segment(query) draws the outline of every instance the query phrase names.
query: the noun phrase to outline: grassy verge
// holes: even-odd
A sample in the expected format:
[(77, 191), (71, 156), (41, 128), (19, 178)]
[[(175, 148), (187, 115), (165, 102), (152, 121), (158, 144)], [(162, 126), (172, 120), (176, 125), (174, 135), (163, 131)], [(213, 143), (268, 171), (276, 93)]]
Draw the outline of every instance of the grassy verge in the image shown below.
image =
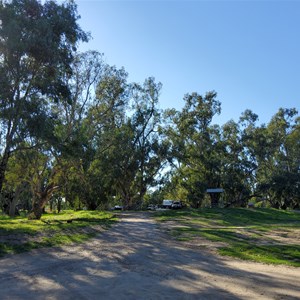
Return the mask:
[(155, 215), (158, 220), (162, 222), (166, 222), (171, 221), (177, 225), (171, 228), (171, 234), (179, 240), (183, 241), (194, 240), (200, 237), (214, 242), (225, 243), (226, 246), (218, 247), (217, 250), (221, 255), (225, 255), (247, 260), (275, 264), (283, 264), (293, 266), (300, 267), (300, 214), (295, 212), (269, 209), (206, 209), (204, 210), (191, 210), (169, 211), (157, 212)]
[(24, 217), (19, 217), (12, 219), (6, 216), (0, 216), (0, 256), (10, 253), (18, 253), (42, 247), (49, 247), (63, 245), (73, 243), (81, 243), (93, 237), (98, 233), (100, 229), (108, 229), (117, 219), (111, 212), (87, 211), (65, 211), (58, 214), (46, 214), (42, 216), (41, 220), (28, 220)]

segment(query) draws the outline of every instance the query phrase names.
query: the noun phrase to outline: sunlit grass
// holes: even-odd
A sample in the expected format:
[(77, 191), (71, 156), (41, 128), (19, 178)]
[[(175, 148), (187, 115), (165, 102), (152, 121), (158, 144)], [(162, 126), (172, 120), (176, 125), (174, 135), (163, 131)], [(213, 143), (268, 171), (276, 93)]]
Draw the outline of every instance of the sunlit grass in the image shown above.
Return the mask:
[(170, 210), (156, 213), (157, 220), (164, 222), (171, 221), (177, 224), (171, 231), (171, 235), (180, 241), (185, 241), (192, 240), (200, 236), (213, 242), (225, 243), (223, 244), (228, 245), (217, 249), (220, 254), (253, 261), (276, 264), (283, 264), (300, 267), (300, 247), (299, 238), (292, 244), (286, 244), (282, 241), (273, 240), (268, 234), (273, 231), (282, 232), (282, 236), (287, 235), (283, 233), (295, 230), (300, 230), (300, 214), (295, 212), (270, 209), (204, 209), (202, 210), (188, 210), (174, 211)]
[(268, 245), (260, 246), (254, 245), (247, 244), (243, 245), (233, 245), (219, 249), (219, 254), (235, 257), (242, 259), (273, 264), (283, 264), (298, 267), (300, 267), (300, 249), (299, 244), (295, 245)]
[[(56, 246), (73, 243), (80, 243), (85, 241), (96, 235), (98, 231), (92, 230), (81, 231), (86, 228), (90, 228), (93, 225), (99, 225), (104, 229), (109, 228), (117, 219), (111, 212), (88, 211), (65, 211), (58, 214), (52, 213), (44, 214), (40, 220), (28, 220), (24, 217), (19, 217), (12, 219), (6, 216), (0, 215), (0, 236), (4, 242), (0, 243), (0, 256), (10, 253), (19, 253), (24, 251), (28, 251), (35, 248)], [(17, 237), (19, 241), (18, 243), (13, 242), (5, 238), (9, 236)], [(32, 241), (25, 236), (40, 237), (39, 239)]]
[(170, 210), (158, 212), (156, 213), (156, 217), (161, 221), (165, 221), (176, 218), (180, 221), (187, 220), (196, 223), (208, 225), (231, 226), (270, 226), (274, 225), (277, 226), (280, 224), (283, 226), (296, 226), (300, 227), (299, 220), (300, 222), (300, 214), (292, 211), (287, 211), (271, 209), (253, 209), (233, 208), (231, 209), (210, 209), (192, 210), (194, 209), (186, 210)]

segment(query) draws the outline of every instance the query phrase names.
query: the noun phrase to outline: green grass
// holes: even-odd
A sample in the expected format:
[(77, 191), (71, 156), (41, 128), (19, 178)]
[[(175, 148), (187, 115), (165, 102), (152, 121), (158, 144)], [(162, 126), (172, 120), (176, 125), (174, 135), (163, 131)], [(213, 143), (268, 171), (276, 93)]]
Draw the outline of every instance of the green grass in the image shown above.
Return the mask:
[(300, 223), (300, 214), (295, 212), (270, 209), (235, 209), (214, 209), (192, 210), (169, 211), (157, 212), (155, 215), (160, 222), (174, 221), (179, 225), (171, 230), (171, 235), (180, 241), (192, 240), (199, 236), (214, 242), (221, 242), (226, 244), (226, 246), (218, 248), (218, 252), (222, 255), (230, 256), (246, 260), (275, 264), (283, 264), (293, 266), (300, 267), (300, 243), (296, 233), (294, 242), (288, 244), (281, 240), (270, 237), (271, 233), (279, 233), (283, 237), (296, 231), (299, 237)]
[[(36, 248), (58, 246), (73, 243), (81, 243), (91, 238), (97, 234), (96, 230), (91, 229), (90, 225), (101, 225), (102, 228), (106, 229), (110, 227), (113, 223), (117, 221), (116, 217), (110, 212), (88, 211), (65, 211), (58, 214), (52, 213), (44, 214), (40, 220), (28, 220), (24, 217), (19, 217), (12, 219), (4, 215), (0, 215), (0, 237), (2, 242), (0, 242), (0, 256), (10, 253), (18, 253), (31, 250)], [(13, 237), (21, 242), (15, 243), (8, 237)], [(33, 240), (34, 237), (40, 237), (36, 240)], [(85, 229), (90, 228), (89, 230)]]
[(300, 267), (300, 249), (299, 245), (270, 245), (260, 246), (250, 245), (245, 244), (245, 245), (226, 247), (219, 249), (220, 254), (240, 258), (240, 259), (256, 261), (261, 262), (273, 264), (283, 264), (298, 267)]
[(264, 226), (273, 224), (277, 226), (280, 224), (284, 226), (289, 226), (298, 225), (300, 228), (300, 214), (295, 212), (270, 209), (253, 209), (234, 208), (230, 209), (213, 209), (191, 210), (169, 210), (156, 213), (158, 219), (162, 221), (172, 219), (175, 217), (177, 219), (183, 220), (187, 218), (193, 218), (195, 223), (214, 224), (228, 226)]

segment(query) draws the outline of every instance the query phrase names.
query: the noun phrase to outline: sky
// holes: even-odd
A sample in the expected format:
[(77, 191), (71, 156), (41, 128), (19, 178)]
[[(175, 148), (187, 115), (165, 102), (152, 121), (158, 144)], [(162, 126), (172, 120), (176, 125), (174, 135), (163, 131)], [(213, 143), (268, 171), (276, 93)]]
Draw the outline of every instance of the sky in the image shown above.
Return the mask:
[(146, 78), (152, 76), (163, 85), (160, 97), (160, 109), (173, 108), (181, 110), (184, 105), (183, 97), (187, 93), (197, 92), (202, 95), (213, 90), (219, 94), (217, 98), (222, 104), (222, 114), (214, 119), (212, 123), (222, 125), (232, 119), (236, 122), (246, 109), (250, 109), (259, 116), (259, 123), (268, 123), (280, 107), (300, 109), (300, 1), (260, 1), (256, 0), (250, 1), (213, 1), (173, 1), (163, 0), (145, 1), (141, 0), (127, 1), (77, 0), (78, 12), (81, 16), (79, 23), (82, 29), (91, 33), (92, 39), (86, 44), (80, 44), (79, 51), (96, 50), (104, 54), (106, 62), (119, 68), (123, 66), (129, 75), (128, 81), (143, 83)]

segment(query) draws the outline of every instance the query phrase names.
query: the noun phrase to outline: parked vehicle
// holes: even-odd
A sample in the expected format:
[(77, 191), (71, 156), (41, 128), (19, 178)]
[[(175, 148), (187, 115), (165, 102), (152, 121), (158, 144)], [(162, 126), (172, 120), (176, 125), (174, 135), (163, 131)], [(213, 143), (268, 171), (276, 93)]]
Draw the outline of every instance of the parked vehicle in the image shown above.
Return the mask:
[(165, 208), (171, 208), (173, 203), (173, 200), (163, 200), (163, 202), (162, 207)]
[(156, 210), (156, 209), (155, 205), (151, 204), (149, 206), (148, 204), (147, 210)]
[(114, 210), (123, 210), (123, 206), (119, 205), (115, 205), (113, 209)]
[(181, 209), (183, 206), (181, 202), (179, 201), (174, 201), (171, 206), (172, 209)]

